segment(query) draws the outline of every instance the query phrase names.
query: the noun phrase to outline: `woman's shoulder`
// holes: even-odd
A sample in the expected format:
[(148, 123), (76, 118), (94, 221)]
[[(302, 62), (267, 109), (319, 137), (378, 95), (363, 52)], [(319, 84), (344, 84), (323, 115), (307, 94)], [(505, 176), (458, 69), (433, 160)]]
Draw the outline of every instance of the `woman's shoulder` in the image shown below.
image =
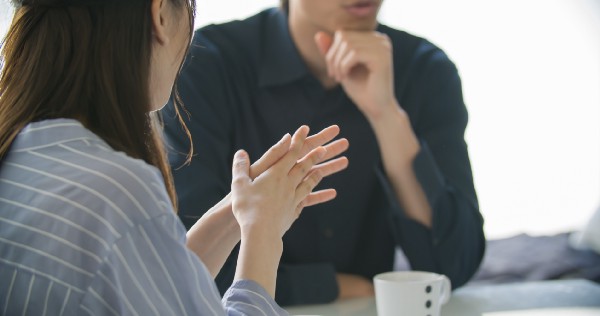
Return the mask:
[[(14, 224), (12, 228), (3, 231), (4, 236), (10, 240), (57, 254), (76, 253), (72, 250), (84, 249), (86, 254), (92, 254), (95, 264), (99, 264), (118, 240), (149, 222), (176, 227), (177, 222), (161, 177), (157, 169), (139, 160), (113, 150), (98, 137), (74, 120), (50, 120), (30, 124), (22, 130), (11, 146), (11, 150), (4, 158), (0, 167), (0, 217), (7, 219)], [(91, 276), (95, 268), (91, 262), (81, 269)], [(45, 271), (53, 267), (40, 263), (39, 268)]]
[[(7, 170), (3, 173), (18, 183), (27, 183), (41, 192), (52, 202), (57, 203), (67, 200), (75, 204), (92, 206), (99, 215), (109, 215), (115, 212), (129, 224), (161, 214), (172, 210), (162, 177), (158, 169), (141, 160), (130, 157), (124, 153), (115, 151), (99, 137), (74, 120), (59, 119), (40, 122), (28, 125), (18, 136), (6, 161)], [(48, 198), (61, 195), (62, 199)]]
[(105, 208), (112, 210), (120, 209), (133, 221), (146, 220), (166, 212), (172, 212), (171, 203), (167, 193), (161, 173), (157, 168), (140, 159), (133, 158), (122, 152), (117, 152), (102, 142), (93, 142), (89, 143), (63, 143), (64, 159), (70, 161), (73, 165), (73, 172), (77, 173), (81, 178), (79, 185), (90, 188), (88, 192), (90, 198), (94, 199), (98, 196), (104, 196)]

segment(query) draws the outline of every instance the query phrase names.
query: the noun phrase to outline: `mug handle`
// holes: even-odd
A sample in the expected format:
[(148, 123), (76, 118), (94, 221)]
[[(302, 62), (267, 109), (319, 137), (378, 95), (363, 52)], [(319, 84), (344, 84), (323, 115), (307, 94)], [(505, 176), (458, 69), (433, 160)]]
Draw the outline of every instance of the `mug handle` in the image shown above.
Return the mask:
[(451, 283), (449, 279), (444, 275), (442, 275), (443, 278), (442, 282), (440, 299), (441, 304), (439, 305), (442, 305), (448, 302), (450, 298), (451, 292)]

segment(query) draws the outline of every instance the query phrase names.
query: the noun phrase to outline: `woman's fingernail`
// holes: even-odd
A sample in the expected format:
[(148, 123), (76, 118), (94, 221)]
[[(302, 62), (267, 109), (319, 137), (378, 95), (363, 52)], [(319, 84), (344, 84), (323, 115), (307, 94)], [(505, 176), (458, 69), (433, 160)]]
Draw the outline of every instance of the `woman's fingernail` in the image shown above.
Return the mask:
[(281, 144), (287, 141), (291, 136), (289, 133), (286, 133), (278, 143), (279, 144)]
[(247, 155), (245, 151), (246, 150), (240, 149), (242, 150), (238, 150), (235, 155), (237, 157), (235, 158), (242, 159), (246, 159)]

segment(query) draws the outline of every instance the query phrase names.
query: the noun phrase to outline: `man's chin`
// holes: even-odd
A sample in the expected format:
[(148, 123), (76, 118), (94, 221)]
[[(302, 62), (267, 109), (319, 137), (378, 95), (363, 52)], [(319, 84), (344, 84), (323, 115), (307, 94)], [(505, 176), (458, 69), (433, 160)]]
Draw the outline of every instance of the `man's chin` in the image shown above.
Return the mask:
[(377, 20), (366, 19), (362, 20), (358, 20), (346, 21), (337, 24), (336, 29), (348, 30), (353, 31), (373, 31), (377, 28), (378, 24)]

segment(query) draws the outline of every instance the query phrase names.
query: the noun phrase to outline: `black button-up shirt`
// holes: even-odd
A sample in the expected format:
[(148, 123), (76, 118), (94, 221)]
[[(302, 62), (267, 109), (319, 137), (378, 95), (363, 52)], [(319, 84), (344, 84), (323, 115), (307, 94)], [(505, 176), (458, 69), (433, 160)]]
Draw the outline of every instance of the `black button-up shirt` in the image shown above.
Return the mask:
[[(433, 210), (433, 225), (431, 230), (406, 217), (383, 170), (380, 152), (373, 130), (363, 115), (339, 86), (328, 90), (309, 72), (289, 34), (286, 14), (277, 9), (269, 9), (245, 20), (204, 27), (195, 33), (192, 49), (178, 81), (178, 88), (189, 115), (183, 115), (192, 135), (195, 153), (190, 165), (182, 167), (189, 146), (169, 104), (163, 111), (166, 135), (180, 204), (179, 216), (188, 228), (206, 211), (230, 191), (232, 156), (237, 149), (246, 149), (253, 162), (285, 134), (306, 123), (314, 132), (332, 124), (340, 125), (342, 137), (349, 139), (350, 147), (346, 154), (350, 162), (347, 170), (324, 179), (319, 187), (334, 187), (338, 192), (337, 198), (331, 202), (307, 208), (284, 237), (284, 249), (278, 273), (276, 299), (281, 305), (326, 302), (337, 298), (336, 272), (356, 274), (370, 279), (377, 273), (392, 270), (395, 246), (401, 247), (413, 269), (432, 271), (448, 275), (455, 287), (463, 284), (473, 275), (481, 260), (484, 249), (483, 221), (479, 211), (464, 134), (467, 122), (467, 112), (463, 101), (460, 78), (454, 65), (442, 51), (424, 39), (381, 25), (377, 30), (388, 35), (392, 40), (396, 98), (408, 115), (422, 148), (414, 162), (414, 170)], [(234, 274), (237, 254), (236, 249), (216, 279), (222, 292), (230, 285)]]

